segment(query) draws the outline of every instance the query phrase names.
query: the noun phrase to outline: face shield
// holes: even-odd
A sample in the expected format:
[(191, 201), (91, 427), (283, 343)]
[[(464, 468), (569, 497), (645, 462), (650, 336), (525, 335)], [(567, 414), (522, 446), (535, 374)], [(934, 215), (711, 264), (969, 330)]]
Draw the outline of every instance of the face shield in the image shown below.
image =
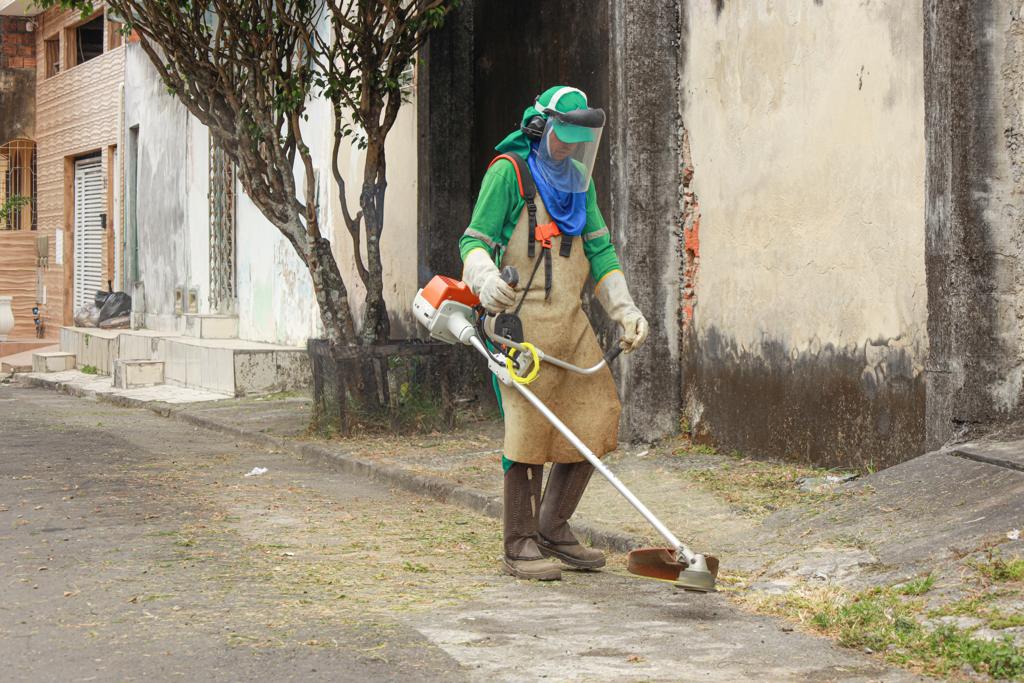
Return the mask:
[(538, 149), (539, 166), (547, 183), (558, 191), (576, 193), (588, 191), (605, 120), (603, 109), (576, 109), (567, 113), (547, 110), (548, 118)]

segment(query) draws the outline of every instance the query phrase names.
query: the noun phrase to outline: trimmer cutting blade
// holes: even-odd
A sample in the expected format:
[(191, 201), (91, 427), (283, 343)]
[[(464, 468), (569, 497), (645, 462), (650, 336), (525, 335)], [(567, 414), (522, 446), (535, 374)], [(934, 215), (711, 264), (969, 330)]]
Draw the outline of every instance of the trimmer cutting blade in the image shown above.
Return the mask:
[(715, 583), (718, 574), (719, 562), (714, 556), (694, 555), (693, 563), (679, 562), (675, 548), (643, 548), (629, 552), (627, 560), (627, 571), (640, 576), (675, 582), (677, 586), (689, 591), (702, 592), (716, 592)]

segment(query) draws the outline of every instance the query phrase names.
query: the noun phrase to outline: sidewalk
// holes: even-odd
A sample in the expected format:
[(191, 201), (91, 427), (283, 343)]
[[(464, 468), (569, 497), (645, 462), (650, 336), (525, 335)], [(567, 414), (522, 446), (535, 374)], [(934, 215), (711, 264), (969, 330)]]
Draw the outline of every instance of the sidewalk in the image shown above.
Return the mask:
[[(874, 646), (888, 643), (888, 659), (899, 662), (902, 635), (890, 627), (892, 609), (904, 610), (922, 649), (950, 628), (954, 635), (995, 648), (972, 671), (1000, 670), (995, 662), (1019, 657), (1024, 671), (1024, 541), (1018, 539), (1024, 520), (1024, 473), (1018, 465), (1024, 442), (975, 443), (922, 456), (892, 468), (843, 483), (830, 483), (839, 473), (715, 452), (680, 439), (649, 446), (624, 448), (606, 457), (605, 463), (683, 540), (697, 551), (716, 555), (723, 561), (719, 587), (754, 609), (795, 620), (806, 629), (835, 636), (847, 645), (860, 643), (842, 631), (845, 611), (851, 603), (879, 608), (877, 624), (857, 617), (856, 633), (870, 632)], [(176, 420), (226, 433), (304, 457), (321, 459), (340, 471), (367, 475), (386, 484), (498, 517), (501, 509), (501, 424), (495, 420), (464, 424), (455, 433), (323, 440), (305, 436), (311, 402), (303, 397), (284, 397), (179, 404), (115, 399), (118, 404), (145, 407)], [(595, 544), (616, 551), (665, 543), (605, 480), (595, 474), (573, 526)], [(1018, 650), (998, 650), (1008, 636)]]

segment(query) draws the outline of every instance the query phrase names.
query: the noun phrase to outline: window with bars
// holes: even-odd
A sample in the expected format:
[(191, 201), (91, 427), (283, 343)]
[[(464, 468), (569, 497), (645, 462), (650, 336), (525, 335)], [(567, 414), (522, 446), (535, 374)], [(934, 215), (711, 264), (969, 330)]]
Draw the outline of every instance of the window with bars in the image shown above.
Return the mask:
[(0, 146), (0, 176), (3, 180), (0, 184), (0, 204), (3, 208), (0, 229), (7, 230), (37, 230), (36, 195), (36, 145), (34, 141), (25, 139), (18, 139)]

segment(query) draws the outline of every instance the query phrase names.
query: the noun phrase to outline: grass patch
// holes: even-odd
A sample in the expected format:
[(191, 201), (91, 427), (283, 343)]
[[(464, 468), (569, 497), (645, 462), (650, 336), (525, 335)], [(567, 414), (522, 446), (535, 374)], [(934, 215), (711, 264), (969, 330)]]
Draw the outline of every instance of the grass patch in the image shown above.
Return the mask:
[(929, 617), (955, 616), (977, 616), (984, 610), (986, 605), (994, 596), (990, 594), (981, 594), (967, 597), (931, 610), (927, 613)]
[(894, 588), (896, 594), (908, 596), (919, 596), (929, 592), (936, 582), (934, 575), (930, 574), (929, 575), (906, 582)]
[(1024, 627), (1024, 614), (1007, 614), (999, 612), (995, 612), (985, 615), (986, 622), (988, 627), (994, 629), (998, 630), (1010, 628)]
[(1017, 582), (1024, 581), (1024, 557), (1004, 558), (997, 551), (989, 550), (984, 560), (971, 561), (967, 563), (989, 580), (997, 582)]
[(1016, 612), (1005, 612), (997, 608), (998, 600), (1002, 597), (1013, 597), (1015, 593), (984, 592), (954, 602), (932, 610), (928, 612), (928, 617), (961, 616), (968, 616), (982, 619), (989, 629), (999, 630), (1011, 628), (1024, 627), (1024, 614)]
[[(1024, 650), (1016, 646), (1010, 636), (993, 641), (975, 638), (970, 630), (944, 625), (930, 631), (918, 621), (924, 609), (921, 601), (899, 592), (899, 588), (875, 588), (855, 593), (832, 587), (794, 591), (783, 596), (769, 595), (742, 596), (741, 600), (759, 611), (795, 620), (808, 629), (830, 636), (845, 646), (879, 653), (889, 662), (938, 676), (959, 673), (966, 664), (976, 671), (998, 679), (1012, 679), (1024, 677)], [(915, 583), (915, 589), (923, 589), (925, 582), (924, 578)]]
[[(977, 672), (987, 674), (996, 679), (1018, 679), (1024, 676), (1024, 651), (1017, 647), (1010, 636), (998, 641), (990, 641), (973, 638), (969, 633), (951, 626), (945, 626), (929, 634), (925, 643), (929, 652), (940, 662), (947, 662), (952, 665), (960, 663), (968, 664)], [(944, 673), (951, 670), (951, 665), (940, 672)]]
[(92, 365), (87, 364), (79, 367), (79, 371), (84, 374), (91, 375), (96, 375), (100, 372), (97, 367)]

